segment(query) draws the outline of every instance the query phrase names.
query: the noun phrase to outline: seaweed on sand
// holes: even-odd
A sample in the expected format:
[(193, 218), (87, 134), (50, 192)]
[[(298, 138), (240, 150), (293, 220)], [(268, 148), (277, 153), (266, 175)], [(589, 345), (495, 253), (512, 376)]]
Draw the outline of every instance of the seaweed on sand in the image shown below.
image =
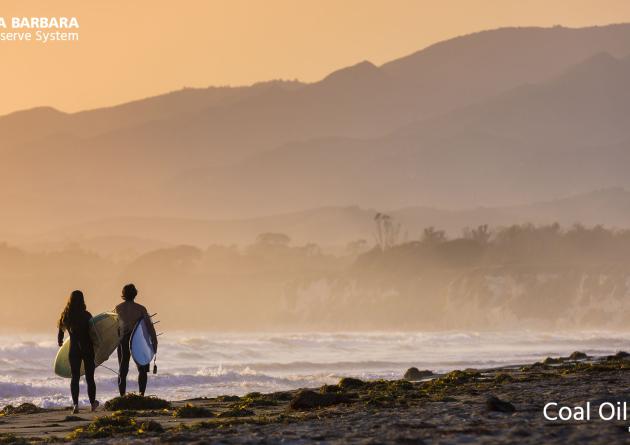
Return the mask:
[(416, 388), (413, 383), (406, 380), (378, 380), (370, 382), (366, 382), (364, 388), (368, 391), (362, 395), (362, 399), (370, 406), (378, 407), (391, 406), (395, 404), (406, 405), (413, 399), (417, 399), (423, 396), (416, 390)]
[(287, 401), (291, 400), (293, 396), (290, 392), (277, 392), (268, 394), (264, 394), (257, 392), (251, 392), (240, 398), (237, 398), (236, 403), (232, 404), (232, 408), (240, 408), (245, 409), (259, 407), (277, 406), (282, 401)]
[(481, 374), (477, 371), (473, 370), (454, 370), (443, 376), (423, 383), (421, 387), (423, 392), (427, 395), (434, 396), (443, 396), (447, 393), (462, 388), (465, 384), (477, 382), (481, 378)]
[(235, 402), (240, 400), (240, 398), (239, 396), (231, 395), (221, 395), (216, 398), (217, 401), (222, 402)]
[(603, 362), (580, 362), (568, 364), (565, 365), (560, 368), (563, 375), (577, 373), (592, 373), (614, 371), (630, 371), (630, 362), (623, 360), (608, 360)]
[(176, 408), (173, 414), (174, 417), (185, 418), (199, 418), (214, 417), (214, 413), (207, 408), (200, 406), (195, 406), (191, 404), (186, 404), (186, 405)]
[(0, 433), (0, 444), (5, 445), (25, 445), (29, 443), (29, 441), (23, 438), (13, 435), (15, 434), (9, 433)]
[(124, 410), (162, 409), (169, 409), (171, 406), (170, 402), (160, 398), (152, 396), (145, 397), (137, 394), (129, 393), (124, 396), (116, 397), (105, 402), (105, 409), (109, 411)]
[(164, 432), (164, 429), (161, 424), (157, 422), (152, 420), (147, 420), (149, 421), (142, 422), (139, 427), (137, 431), (138, 435), (146, 432), (152, 432), (159, 433)]
[(162, 427), (158, 422), (152, 421), (146, 421), (139, 424), (134, 418), (129, 416), (123, 411), (115, 411), (112, 415), (99, 417), (86, 426), (77, 428), (65, 438), (71, 440), (86, 438), (105, 438), (114, 436), (120, 434), (143, 434), (149, 432), (160, 432), (164, 431)]
[(514, 381), (514, 379), (510, 374), (504, 373), (500, 373), (495, 376), (494, 381), (499, 384), (504, 383), (510, 383)]
[(290, 408), (294, 410), (305, 410), (330, 406), (343, 403), (347, 403), (351, 401), (347, 394), (331, 392), (325, 393), (319, 393), (309, 390), (300, 390), (290, 402)]
[(221, 418), (234, 417), (247, 417), (255, 415), (254, 411), (250, 410), (243, 406), (236, 406), (218, 414), (217, 417)]
[(347, 390), (356, 389), (360, 389), (366, 386), (366, 382), (363, 381), (359, 379), (350, 377), (344, 377), (339, 381), (338, 386), (342, 389)]
[(8, 405), (3, 408), (0, 412), (0, 416), (3, 416), (17, 414), (34, 414), (39, 413), (44, 411), (44, 409), (40, 408), (35, 405), (31, 403), (23, 403), (15, 407), (12, 405)]
[[(233, 413), (226, 412), (219, 415), (215, 419), (191, 423), (181, 423), (175, 427), (172, 431), (182, 432), (200, 430), (206, 429), (228, 431), (235, 426), (248, 424), (253, 425), (287, 424), (309, 420), (318, 419), (320, 415), (319, 413), (302, 412), (289, 414), (288, 412), (270, 415), (261, 415), (257, 416), (248, 414), (247, 416), (239, 415), (234, 416)], [(184, 436), (179, 436), (179, 441), (190, 440)]]
[(109, 416), (98, 417), (85, 427), (78, 428), (66, 437), (70, 440), (82, 438), (99, 438), (110, 437), (116, 434), (123, 433), (137, 432), (138, 428), (135, 419), (126, 415), (122, 412), (115, 412)]
[(87, 419), (78, 416), (72, 415), (67, 415), (63, 420), (63, 422), (69, 422), (86, 421)]

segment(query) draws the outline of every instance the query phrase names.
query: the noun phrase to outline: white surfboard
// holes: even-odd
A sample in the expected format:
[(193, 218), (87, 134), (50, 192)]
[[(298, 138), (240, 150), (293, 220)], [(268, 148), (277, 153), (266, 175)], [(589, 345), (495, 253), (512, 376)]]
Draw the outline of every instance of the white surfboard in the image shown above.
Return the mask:
[(137, 323), (132, 332), (130, 340), (130, 346), (131, 354), (136, 364), (142, 366), (147, 365), (152, 361), (155, 354), (155, 349), (153, 345), (145, 319), (141, 318)]

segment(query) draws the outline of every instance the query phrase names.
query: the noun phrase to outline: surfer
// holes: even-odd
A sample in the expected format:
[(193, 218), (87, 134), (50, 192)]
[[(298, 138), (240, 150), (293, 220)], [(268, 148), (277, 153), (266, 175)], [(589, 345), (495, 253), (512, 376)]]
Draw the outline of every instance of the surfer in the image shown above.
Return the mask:
[(71, 382), (70, 386), (73, 403), (73, 415), (79, 412), (78, 400), (81, 365), (83, 363), (91, 408), (94, 412), (100, 403), (95, 399), (96, 393), (96, 387), (94, 377), (95, 366), (93, 345), (89, 333), (89, 320), (93, 317), (86, 309), (83, 292), (75, 289), (71, 294), (58, 322), (58, 343), (60, 347), (63, 345), (64, 331), (68, 331), (70, 338), (70, 345), (69, 358), (71, 370)]
[[(119, 368), (119, 391), (121, 396), (124, 396), (126, 392), (126, 382), (131, 354), (130, 347), (130, 339), (132, 331), (137, 322), (144, 318), (147, 327), (156, 353), (158, 344), (157, 337), (154, 327), (146, 308), (134, 301), (138, 292), (134, 284), (128, 284), (123, 287), (122, 294), (122, 299), (125, 301), (116, 306), (115, 311), (118, 315), (122, 328), (122, 338), (117, 350), (118, 354)], [(139, 391), (142, 396), (145, 392), (148, 378), (149, 364), (143, 365), (137, 365), (139, 374), (138, 379)]]

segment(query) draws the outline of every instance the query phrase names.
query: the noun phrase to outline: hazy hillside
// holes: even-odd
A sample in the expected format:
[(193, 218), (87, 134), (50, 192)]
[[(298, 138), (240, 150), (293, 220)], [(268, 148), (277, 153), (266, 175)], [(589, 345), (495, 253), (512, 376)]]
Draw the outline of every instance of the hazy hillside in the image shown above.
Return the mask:
[(0, 225), (0, 235), (45, 230), (49, 227), (110, 217), (177, 217), (211, 219), (241, 218), (324, 206), (355, 205), (373, 208), (394, 208), (421, 204), (452, 207), (525, 203), (606, 187), (627, 185), (622, 165), (627, 165), (628, 62), (620, 59), (630, 53), (630, 24), (578, 29), (509, 28), (477, 33), (440, 43), (380, 67), (365, 62), (339, 70), (316, 83), (272, 82), (239, 88), (190, 89), (109, 108), (67, 115), (46, 107), (0, 117), (0, 200), (12, 209)]
[(93, 311), (109, 310), (119, 298), (121, 284), (132, 281), (140, 288), (143, 302), (162, 314), (162, 329), (251, 330), (452, 329), (591, 328), (596, 329), (625, 327), (630, 319), (629, 288), (630, 230), (610, 230), (600, 227), (535, 226), (528, 224), (493, 229), (477, 228), (457, 237), (446, 237), (439, 230), (427, 231), (421, 239), (398, 242), (380, 248), (330, 255), (311, 245), (292, 245), (283, 237), (263, 237), (242, 247), (215, 245), (202, 248), (178, 245), (154, 249), (132, 258), (112, 259), (72, 246), (53, 252), (32, 252), (0, 243), (0, 276), (4, 294), (12, 303), (0, 312), (0, 325), (11, 332), (53, 325), (50, 314), (57, 314), (69, 289), (79, 288), (85, 291)]
[[(354, 207), (330, 207), (244, 220), (197, 220), (178, 218), (113, 218), (69, 226), (63, 229), (41, 234), (24, 242), (24, 246), (31, 250), (55, 250), (75, 246), (110, 257), (127, 259), (158, 248), (185, 244), (202, 248), (217, 244), (244, 246), (253, 243), (260, 233), (270, 232), (287, 234), (294, 245), (317, 244), (330, 252), (349, 253), (346, 247), (350, 242), (365, 239), (368, 247), (374, 244), (376, 210)], [(458, 210), (450, 210), (428, 207), (410, 207), (386, 211), (401, 227), (400, 240), (419, 240), (425, 228), (432, 226), (445, 230), (449, 236), (460, 236), (464, 229), (486, 224), (496, 227), (525, 223), (544, 224), (560, 223), (567, 228), (578, 222), (590, 226), (600, 224), (614, 228), (630, 228), (630, 192), (622, 189), (607, 189), (571, 197), (521, 206), (501, 207), (481, 207)]]
[[(260, 119), (274, 124), (277, 130), (293, 132), (292, 127), (278, 118), (289, 118), (300, 125), (313, 126), (300, 128), (306, 133), (293, 135), (300, 139), (337, 134), (351, 135), (390, 130), (404, 122), (440, 113), (487, 97), (525, 83), (539, 82), (598, 52), (607, 52), (620, 58), (630, 53), (630, 25), (611, 25), (610, 26), (575, 29), (565, 28), (506, 28), (467, 35), (438, 43), (411, 55), (385, 64), (379, 68), (367, 62), (339, 70), (319, 82), (305, 86), (296, 82), (263, 82), (250, 87), (189, 89), (102, 109), (67, 114), (48, 109), (24, 111), (0, 118), (0, 133), (5, 141), (39, 138), (56, 134), (89, 136), (157, 121), (153, 130), (166, 126), (173, 131), (194, 129), (199, 125), (224, 131), (218, 124), (232, 121), (239, 129), (260, 130)], [(219, 135), (208, 131), (205, 143), (210, 148)], [(277, 144), (294, 138), (270, 134)], [(198, 122), (189, 122), (193, 114), (199, 114)], [(353, 131), (352, 121), (358, 124), (358, 134)], [(267, 145), (263, 137), (260, 143)], [(28, 128), (28, 132), (18, 130)]]
[(232, 207), (281, 211), (300, 206), (342, 205), (350, 203), (373, 207), (396, 207), (413, 205), (419, 202), (437, 206), (462, 207), (472, 204), (505, 205), (549, 199), (605, 187), (630, 185), (626, 169), (630, 156), (630, 59), (617, 59), (607, 54), (598, 54), (544, 83), (519, 87), (483, 102), (405, 127), (387, 136), (365, 140), (342, 138), (330, 138), (289, 145), (226, 168), (189, 176), (181, 188), (175, 188), (177, 200), (185, 205), (194, 202), (219, 202), (223, 190), (229, 190)]
[(382, 68), (387, 73), (405, 82), (408, 88), (414, 91), (416, 97), (421, 96), (428, 109), (436, 111), (445, 111), (461, 105), (482, 99), (521, 84), (540, 82), (559, 74), (568, 67), (598, 52), (607, 52), (616, 57), (624, 57), (630, 53), (628, 45), (628, 24), (572, 29), (557, 26), (552, 28), (506, 28), (467, 35), (435, 44), (410, 56), (387, 63)]

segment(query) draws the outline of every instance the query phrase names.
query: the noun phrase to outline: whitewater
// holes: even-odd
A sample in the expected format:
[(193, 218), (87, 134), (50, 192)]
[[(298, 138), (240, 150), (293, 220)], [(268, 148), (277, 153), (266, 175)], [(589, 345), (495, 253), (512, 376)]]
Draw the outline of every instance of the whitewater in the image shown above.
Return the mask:
[[(494, 332), (302, 333), (228, 334), (181, 332), (162, 335), (157, 359), (158, 375), (150, 375), (147, 393), (171, 400), (176, 400), (223, 395), (241, 395), (252, 391), (267, 392), (317, 386), (334, 383), (342, 376), (351, 376), (363, 379), (396, 379), (402, 377), (406, 369), (413, 366), (438, 372), (469, 368), (483, 368), (531, 363), (549, 356), (567, 355), (578, 349), (590, 355), (606, 355), (630, 348), (630, 333), (592, 332), (540, 333), (522, 332)], [(25, 335), (0, 336), (0, 406), (30, 402), (42, 407), (70, 406), (69, 380), (54, 376), (52, 365), (57, 349), (55, 335)], [(115, 352), (106, 363), (96, 371), (97, 399), (104, 401), (117, 395), (116, 356)], [(135, 365), (131, 364), (127, 390), (137, 390)], [(81, 386), (81, 402), (87, 404), (86, 389), (83, 380)]]

